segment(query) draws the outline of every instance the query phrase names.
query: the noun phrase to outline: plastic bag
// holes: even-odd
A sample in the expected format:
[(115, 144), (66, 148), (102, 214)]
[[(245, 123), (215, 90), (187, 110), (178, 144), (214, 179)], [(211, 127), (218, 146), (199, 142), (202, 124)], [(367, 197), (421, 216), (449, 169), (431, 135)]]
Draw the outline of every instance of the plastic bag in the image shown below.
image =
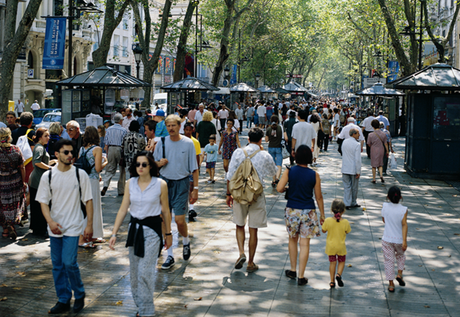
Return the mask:
[(287, 149), (285, 144), (283, 144), (282, 147), (282, 155), (283, 159), (289, 158), (290, 156), (290, 154)]
[(393, 153), (391, 153), (389, 159), (389, 167), (392, 171), (393, 170), (397, 169), (397, 162)]

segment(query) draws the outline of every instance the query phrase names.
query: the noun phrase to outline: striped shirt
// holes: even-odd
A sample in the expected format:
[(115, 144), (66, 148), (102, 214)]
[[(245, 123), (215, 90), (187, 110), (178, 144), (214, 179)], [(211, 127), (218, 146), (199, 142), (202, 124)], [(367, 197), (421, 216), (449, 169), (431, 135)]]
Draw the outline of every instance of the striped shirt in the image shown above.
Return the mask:
[(105, 145), (112, 146), (121, 146), (122, 144), (123, 137), (127, 134), (127, 130), (123, 128), (120, 124), (116, 123), (113, 126), (109, 127), (106, 131), (106, 135), (104, 141)]

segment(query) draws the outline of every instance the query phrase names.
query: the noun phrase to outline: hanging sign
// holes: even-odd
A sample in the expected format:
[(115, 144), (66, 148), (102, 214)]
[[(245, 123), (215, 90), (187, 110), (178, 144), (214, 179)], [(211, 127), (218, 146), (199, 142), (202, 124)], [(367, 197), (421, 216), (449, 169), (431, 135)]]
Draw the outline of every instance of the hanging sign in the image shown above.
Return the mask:
[(48, 18), (46, 22), (46, 28), (44, 48), (42, 68), (45, 69), (63, 69), (64, 61), (65, 45), (66, 35), (65, 37), (66, 27), (66, 18)]

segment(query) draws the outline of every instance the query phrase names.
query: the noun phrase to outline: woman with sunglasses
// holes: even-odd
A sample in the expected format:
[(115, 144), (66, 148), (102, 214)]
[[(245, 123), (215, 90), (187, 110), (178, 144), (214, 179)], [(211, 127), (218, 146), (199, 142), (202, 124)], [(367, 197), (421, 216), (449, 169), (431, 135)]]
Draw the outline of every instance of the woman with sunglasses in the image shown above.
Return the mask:
[(153, 297), (155, 286), (157, 260), (163, 245), (162, 220), (165, 224), (164, 244), (165, 250), (172, 246), (171, 223), (171, 217), (168, 200), (168, 191), (166, 182), (158, 177), (158, 168), (151, 153), (143, 151), (136, 154), (129, 171), (131, 176), (125, 186), (125, 194), (116, 218), (109, 246), (113, 251), (117, 239), (116, 235), (129, 209), (131, 217), (126, 245), (129, 249), (130, 271), (130, 280), (133, 298), (139, 310), (136, 316), (153, 316), (155, 312)]

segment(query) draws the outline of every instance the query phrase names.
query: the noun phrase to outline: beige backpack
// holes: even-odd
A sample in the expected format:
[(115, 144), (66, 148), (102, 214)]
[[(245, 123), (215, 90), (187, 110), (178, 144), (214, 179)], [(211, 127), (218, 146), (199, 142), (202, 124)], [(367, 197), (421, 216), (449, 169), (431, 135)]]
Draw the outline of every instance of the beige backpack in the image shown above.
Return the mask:
[(229, 183), (229, 189), (235, 201), (243, 205), (251, 205), (254, 201), (255, 203), (257, 199), (263, 192), (263, 187), (258, 175), (250, 159), (255, 156), (260, 150), (260, 149), (256, 151), (248, 157), (248, 155), (245, 149), (242, 149), (246, 157), (242, 164), (238, 168), (235, 173), (232, 177)]

